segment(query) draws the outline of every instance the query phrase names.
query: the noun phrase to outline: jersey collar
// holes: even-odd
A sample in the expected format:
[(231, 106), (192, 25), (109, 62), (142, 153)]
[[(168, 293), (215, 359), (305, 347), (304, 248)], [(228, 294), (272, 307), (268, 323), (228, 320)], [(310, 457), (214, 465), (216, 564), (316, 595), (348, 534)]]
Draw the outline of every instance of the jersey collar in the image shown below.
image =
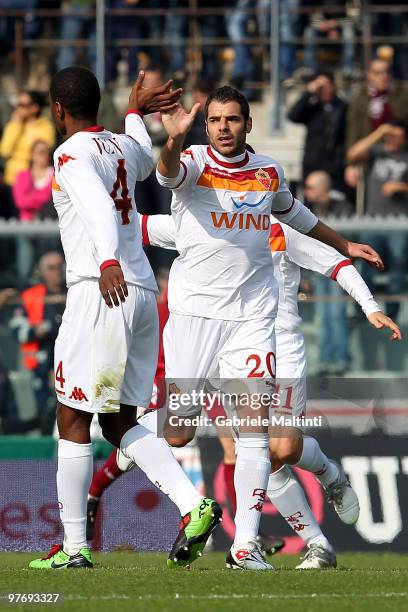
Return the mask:
[(85, 128), (82, 130), (80, 131), (87, 132), (102, 132), (105, 130), (104, 126), (100, 125), (95, 125), (87, 128)]
[(221, 155), (217, 152), (210, 146), (208, 146), (207, 151), (208, 155), (219, 165), (223, 167), (230, 168), (239, 168), (244, 166), (248, 164), (249, 159), (249, 155), (247, 151), (244, 153), (234, 157), (227, 158)]

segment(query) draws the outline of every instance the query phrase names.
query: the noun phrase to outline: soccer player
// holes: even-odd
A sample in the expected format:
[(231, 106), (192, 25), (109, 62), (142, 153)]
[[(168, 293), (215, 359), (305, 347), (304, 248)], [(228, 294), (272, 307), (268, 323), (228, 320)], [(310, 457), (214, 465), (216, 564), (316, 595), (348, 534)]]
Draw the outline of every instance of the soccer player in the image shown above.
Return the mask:
[(182, 90), (171, 91), (171, 81), (162, 86), (149, 89), (142, 87), (144, 72), (140, 74), (130, 94), (124, 134), (113, 134), (96, 123), (101, 93), (96, 77), (85, 68), (72, 67), (61, 70), (53, 77), (50, 88), (53, 118), (60, 132), (67, 138), (54, 154), (55, 171), (53, 197), (58, 216), (66, 262), (68, 291), (67, 302), (55, 348), (55, 383), (58, 400), (57, 421), (59, 433), (57, 487), (61, 519), (64, 529), (64, 544), (53, 547), (48, 555), (30, 562), (30, 569), (88, 568), (93, 566), (86, 540), (86, 513), (87, 495), (92, 475), (92, 450), (89, 431), (93, 414), (97, 413), (104, 436), (144, 471), (150, 480), (163, 490), (178, 507), (183, 519), (171, 556), (190, 562), (198, 556), (212, 530), (221, 517), (221, 510), (215, 502), (200, 495), (179, 466), (166, 442), (140, 424), (135, 425), (135, 407), (147, 407), (150, 401), (158, 351), (158, 325), (155, 293), (157, 289), (153, 274), (143, 250), (134, 194), (136, 180), (145, 180), (153, 168), (152, 145), (142, 120), (142, 114), (172, 109)]
[[(297, 300), (301, 267), (329, 276), (341, 286), (361, 307), (371, 325), (378, 329), (386, 328), (392, 330), (391, 340), (401, 340), (401, 332), (398, 326), (382, 312), (359, 273), (350, 260), (345, 258), (332, 248), (302, 234), (271, 217), (269, 240), (274, 273), (279, 285), (279, 297), (276, 321), (276, 347), (277, 353), (276, 370), (281, 399), (280, 407), (275, 410), (275, 415), (302, 416), (306, 411), (306, 358), (303, 334), (299, 332), (300, 319)], [(316, 439), (303, 435), (302, 431), (293, 427), (285, 427), (284, 431), (275, 428), (275, 435), (270, 441), (272, 468), (267, 487), (268, 497), (293, 530), (304, 540), (309, 549), (297, 569), (317, 569), (336, 566), (336, 557), (333, 549), (315, 519), (300, 484), (286, 464), (293, 465), (314, 473), (325, 489), (327, 500), (332, 504), (340, 519), (347, 524), (354, 524), (358, 521), (359, 509), (358, 499), (342, 469), (336, 462), (327, 458)], [(143, 243), (174, 250), (176, 234), (174, 220), (170, 215), (142, 215)], [(222, 437), (222, 442), (225, 456), (232, 473), (235, 463), (235, 449), (232, 437)]]
[[(166, 371), (170, 392), (174, 395), (201, 390), (206, 379), (218, 377), (239, 382), (255, 383), (256, 392), (266, 394), (271, 392), (271, 379), (275, 378), (275, 322), (278, 298), (276, 282), (270, 270), (269, 236), (271, 211), (293, 227), (335, 247), (347, 257), (363, 257), (379, 268), (384, 267), (380, 258), (370, 247), (349, 242), (321, 222), (291, 194), (286, 185), (282, 167), (270, 157), (249, 153), (246, 149), (246, 137), (252, 126), (247, 99), (232, 87), (220, 87), (208, 97), (205, 108), (206, 127), (210, 145), (194, 146), (183, 153), (183, 143), (200, 105), (195, 105), (189, 113), (179, 104), (169, 112), (161, 114), (169, 138), (162, 151), (157, 168), (158, 183), (174, 192), (171, 208), (176, 230), (175, 244), (180, 256), (172, 265), (169, 283), (169, 319), (164, 332)], [(239, 399), (237, 407), (242, 422), (237, 441), (237, 458), (234, 481), (237, 499), (235, 540), (227, 559), (230, 566), (258, 570), (273, 569), (264, 559), (256, 540), (270, 470), (268, 428), (246, 427), (245, 418), (253, 414), (246, 401)], [(166, 437), (171, 445), (182, 446), (194, 437), (194, 427), (185, 428), (183, 418), (197, 413), (201, 406), (191, 405), (177, 409), (178, 425), (174, 426), (172, 416), (165, 425)], [(259, 411), (262, 418), (266, 411)]]

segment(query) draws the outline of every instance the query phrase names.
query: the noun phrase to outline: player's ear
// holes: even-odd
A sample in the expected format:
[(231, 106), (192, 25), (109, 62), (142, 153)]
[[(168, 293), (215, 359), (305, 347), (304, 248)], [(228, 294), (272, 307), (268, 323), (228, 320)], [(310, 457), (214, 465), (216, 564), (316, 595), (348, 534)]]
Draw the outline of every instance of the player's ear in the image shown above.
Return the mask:
[(56, 101), (55, 104), (55, 112), (56, 116), (60, 119), (63, 119), (65, 115), (64, 109), (60, 103), (61, 102)]
[(252, 119), (250, 116), (246, 122), (246, 130), (245, 130), (248, 135), (251, 132), (252, 128)]
[(208, 123), (209, 122), (205, 121), (205, 127), (207, 136), (209, 136), (208, 129)]

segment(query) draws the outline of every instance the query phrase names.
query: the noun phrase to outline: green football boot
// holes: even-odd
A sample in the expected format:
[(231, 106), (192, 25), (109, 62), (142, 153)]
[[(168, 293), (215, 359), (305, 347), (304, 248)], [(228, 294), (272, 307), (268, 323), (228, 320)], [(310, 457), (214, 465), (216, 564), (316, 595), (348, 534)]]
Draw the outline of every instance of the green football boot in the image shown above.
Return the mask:
[(76, 555), (70, 556), (64, 552), (61, 545), (54, 545), (48, 554), (42, 558), (31, 561), (29, 565), (29, 569), (60, 569), (83, 568), (92, 568), (93, 566), (90, 550), (87, 548), (82, 548)]
[(202, 552), (210, 535), (215, 528), (222, 520), (222, 510), (216, 501), (209, 498), (203, 498), (199, 504), (191, 511), (182, 518), (180, 524), (180, 530), (169, 556), (167, 563), (167, 568), (184, 567), (188, 566), (199, 557), (202, 556)]

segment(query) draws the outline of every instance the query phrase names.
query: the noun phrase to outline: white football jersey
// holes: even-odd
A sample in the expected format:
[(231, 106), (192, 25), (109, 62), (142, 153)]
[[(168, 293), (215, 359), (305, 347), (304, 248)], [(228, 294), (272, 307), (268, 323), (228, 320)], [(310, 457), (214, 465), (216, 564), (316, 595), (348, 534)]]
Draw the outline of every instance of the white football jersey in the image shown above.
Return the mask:
[(125, 134), (114, 134), (98, 125), (76, 133), (58, 147), (54, 154), (53, 201), (58, 214), (62, 245), (65, 253), (67, 283), (68, 287), (84, 279), (100, 278), (100, 267), (106, 262), (119, 261), (127, 282), (155, 291), (157, 287), (151, 268), (143, 249), (134, 193), (136, 181), (145, 179), (154, 167), (151, 142), (141, 118), (136, 114), (127, 114), (125, 122)]
[(180, 173), (176, 179), (168, 179), (156, 173), (161, 185), (171, 187), (173, 192), (171, 210), (175, 226), (175, 244), (180, 256), (173, 262), (169, 280), (169, 311), (180, 314), (236, 321), (274, 317), (277, 311), (278, 287), (270, 266), (269, 236), (271, 210), (286, 223), (292, 224), (303, 232), (308, 232), (317, 222), (317, 218), (293, 196), (287, 188), (282, 167), (270, 157), (247, 152), (235, 158), (224, 158), (208, 146), (193, 146), (182, 154)]
[[(275, 276), (279, 290), (279, 296), (276, 320), (276, 333), (295, 332), (302, 321), (298, 311), (298, 293), (301, 274), (300, 267), (308, 269), (330, 277), (334, 280), (338, 280), (340, 285), (359, 303), (366, 315), (380, 310), (364, 281), (353, 266), (351, 261), (332, 248), (281, 223), (272, 216), (269, 234), (269, 268), (267, 273)], [(140, 221), (143, 232), (143, 241), (145, 245), (151, 245), (174, 250), (176, 246), (175, 239), (176, 235), (174, 219), (171, 215), (140, 215)]]

